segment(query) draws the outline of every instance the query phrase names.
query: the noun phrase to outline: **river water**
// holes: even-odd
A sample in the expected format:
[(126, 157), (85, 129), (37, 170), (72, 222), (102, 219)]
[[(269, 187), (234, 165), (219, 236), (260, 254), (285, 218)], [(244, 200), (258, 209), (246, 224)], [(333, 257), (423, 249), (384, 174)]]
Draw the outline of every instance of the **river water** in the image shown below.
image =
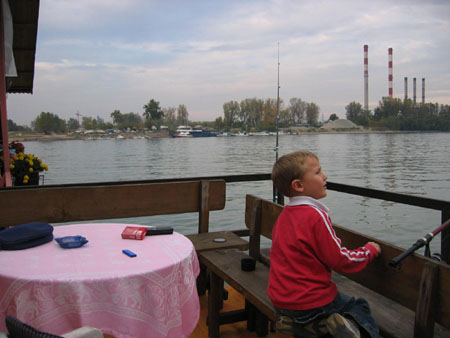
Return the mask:
[[(56, 184), (157, 179), (165, 178), (227, 175), (271, 172), (275, 157), (275, 136), (261, 136), (237, 137), (189, 138), (116, 139), (25, 142), (26, 153), (33, 153), (49, 166), (49, 171), (45, 173), (45, 185)], [(336, 134), (313, 133), (298, 135), (279, 135), (279, 156), (300, 149), (307, 149), (317, 154), (329, 181), (450, 201), (450, 133)], [(327, 197), (322, 200), (331, 210), (330, 214), (333, 222), (405, 248), (441, 224), (440, 212), (416, 207), (329, 191)], [(227, 184), (227, 198), (225, 210), (210, 212), (210, 230), (244, 228), (244, 214), (245, 194), (251, 193), (268, 199), (272, 199), (272, 186), (270, 181)], [(143, 217), (116, 221), (139, 224), (172, 225), (181, 233), (196, 233), (198, 219), (197, 214), (183, 214), (181, 215)], [(432, 251), (439, 251), (440, 236), (432, 242)]]

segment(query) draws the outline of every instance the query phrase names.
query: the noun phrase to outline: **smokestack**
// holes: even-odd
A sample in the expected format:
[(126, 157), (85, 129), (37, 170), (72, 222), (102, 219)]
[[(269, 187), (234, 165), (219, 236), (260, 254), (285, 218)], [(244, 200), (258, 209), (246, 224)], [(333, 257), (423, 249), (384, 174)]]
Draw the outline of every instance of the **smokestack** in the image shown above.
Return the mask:
[(416, 103), (416, 78), (413, 78), (413, 101), (415, 105)]
[(406, 77), (404, 77), (405, 96), (404, 98), (405, 102), (408, 98), (408, 78)]
[(388, 50), (388, 85), (389, 91), (388, 93), (390, 98), (394, 97), (393, 96), (393, 58), (392, 54), (393, 50), (394, 49), (390, 48)]
[(426, 103), (425, 102), (425, 78), (422, 78), (422, 104)]
[(368, 45), (364, 45), (364, 107), (367, 111), (368, 109)]

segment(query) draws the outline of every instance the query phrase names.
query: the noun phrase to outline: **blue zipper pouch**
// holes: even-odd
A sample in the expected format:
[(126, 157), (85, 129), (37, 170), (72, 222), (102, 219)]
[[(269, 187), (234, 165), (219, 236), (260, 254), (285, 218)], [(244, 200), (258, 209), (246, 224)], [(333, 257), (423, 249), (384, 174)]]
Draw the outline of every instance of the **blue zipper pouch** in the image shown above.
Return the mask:
[(37, 222), (31, 222), (33, 223), (22, 224), (0, 231), (0, 250), (21, 250), (41, 245), (53, 240), (53, 226), (47, 223)]

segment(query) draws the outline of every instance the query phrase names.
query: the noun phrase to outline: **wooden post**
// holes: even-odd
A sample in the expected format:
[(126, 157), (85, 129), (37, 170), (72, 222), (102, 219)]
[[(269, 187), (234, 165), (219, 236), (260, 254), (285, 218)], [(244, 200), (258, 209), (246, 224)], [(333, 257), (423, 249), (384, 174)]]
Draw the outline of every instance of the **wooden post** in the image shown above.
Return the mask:
[(199, 224), (198, 233), (207, 233), (209, 230), (209, 181), (204, 181), (203, 179), (200, 183), (200, 201), (199, 220)]
[(3, 152), (4, 174), (0, 178), (0, 188), (4, 185), (8, 186), (12, 186), (12, 180), (10, 170), (10, 156), (9, 149), (8, 130), (7, 117), (6, 94), (6, 88), (5, 65), (4, 29), (3, 12), (3, 8), (0, 3), (0, 109), (1, 121), (0, 119)]
[(418, 300), (415, 314), (414, 333), (414, 338), (432, 338), (434, 334), (435, 314), (435, 308), (438, 306), (437, 301), (437, 294), (438, 282), (439, 268), (438, 264), (430, 262), (426, 262), (423, 268)]

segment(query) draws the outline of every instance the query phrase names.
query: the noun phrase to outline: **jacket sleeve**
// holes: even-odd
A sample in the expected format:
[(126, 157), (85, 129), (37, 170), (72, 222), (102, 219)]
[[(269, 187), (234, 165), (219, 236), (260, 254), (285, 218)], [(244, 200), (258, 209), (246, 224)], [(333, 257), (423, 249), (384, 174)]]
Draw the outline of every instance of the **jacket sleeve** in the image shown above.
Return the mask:
[(314, 227), (314, 234), (315, 238), (313, 239), (316, 253), (318, 258), (327, 266), (334, 271), (341, 273), (353, 273), (363, 270), (378, 254), (376, 248), (369, 244), (353, 250), (349, 250), (341, 245), (341, 241), (337, 236), (332, 226), (331, 220), (326, 213), (319, 211), (320, 216)]

